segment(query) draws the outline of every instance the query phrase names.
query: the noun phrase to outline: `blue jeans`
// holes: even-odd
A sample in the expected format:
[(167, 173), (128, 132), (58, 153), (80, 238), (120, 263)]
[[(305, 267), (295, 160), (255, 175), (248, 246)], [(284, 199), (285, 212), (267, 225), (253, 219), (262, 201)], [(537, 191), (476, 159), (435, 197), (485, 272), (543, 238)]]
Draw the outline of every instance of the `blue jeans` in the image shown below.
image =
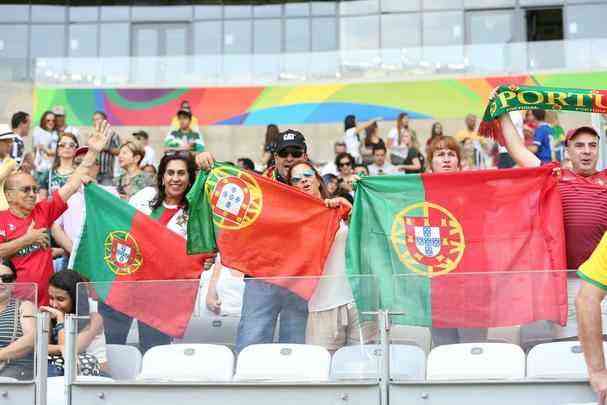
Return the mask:
[(245, 285), (241, 317), (238, 328), (236, 340), (236, 351), (239, 352), (248, 345), (273, 342), (275, 328), (278, 317), (280, 313), (279, 343), (294, 343), (301, 344), (305, 343), (305, 334), (308, 312), (307, 301), (301, 298), (287, 289), (258, 279), (245, 278)]

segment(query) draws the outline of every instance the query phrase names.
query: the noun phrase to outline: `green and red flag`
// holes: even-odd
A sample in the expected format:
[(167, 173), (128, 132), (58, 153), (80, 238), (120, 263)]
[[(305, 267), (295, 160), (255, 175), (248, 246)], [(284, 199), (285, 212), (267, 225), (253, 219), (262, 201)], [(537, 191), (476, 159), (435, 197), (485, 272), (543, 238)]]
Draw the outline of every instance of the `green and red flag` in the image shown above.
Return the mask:
[[(188, 253), (201, 253), (220, 252), (222, 264), (256, 278), (263, 278), (272, 283), (286, 287), (306, 300), (310, 298), (316, 286), (317, 277), (322, 275), (326, 259), (332, 245), (341, 220), (345, 213), (343, 208), (326, 208), (322, 200), (306, 194), (294, 188), (229, 164), (217, 163), (210, 172), (201, 172), (187, 197), (190, 209), (188, 224)], [(306, 280), (288, 277), (311, 277)]]
[(99, 299), (112, 308), (174, 337), (182, 337), (192, 315), (199, 287), (199, 280), (205, 259), (209, 256), (188, 256), (186, 252), (186, 242), (183, 238), (115, 196), (96, 185), (91, 184), (84, 187), (86, 215), (82, 236), (77, 248), (73, 268), (91, 282)]
[(496, 91), (495, 95), (490, 99), (483, 116), (483, 120), (479, 128), (479, 133), (487, 137), (491, 137), (503, 145), (504, 141), (501, 126), (497, 118), (506, 113), (518, 110), (541, 109), (545, 110), (568, 111), (603, 113), (607, 112), (607, 90), (599, 90), (534, 86), (502, 85)]
[[(525, 324), (537, 320), (549, 320), (563, 324), (567, 318), (566, 272), (557, 270), (566, 269), (565, 243), (561, 202), (552, 168), (545, 167), (533, 169), (493, 170), (455, 173), (366, 177), (358, 182), (350, 227), (347, 251), (348, 276), (371, 274), (376, 276), (381, 307), (404, 315), (395, 317), (395, 322), (410, 325), (442, 327), (493, 327)], [(357, 282), (350, 282), (359, 307), (369, 307)]]

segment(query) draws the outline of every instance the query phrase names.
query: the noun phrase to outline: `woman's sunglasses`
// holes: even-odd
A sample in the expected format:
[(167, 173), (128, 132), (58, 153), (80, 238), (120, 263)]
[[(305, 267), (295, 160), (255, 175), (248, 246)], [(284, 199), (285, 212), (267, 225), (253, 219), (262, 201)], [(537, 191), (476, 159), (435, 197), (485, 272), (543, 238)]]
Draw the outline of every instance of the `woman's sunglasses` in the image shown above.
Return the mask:
[(164, 156), (167, 157), (179, 156), (180, 157), (190, 157), (190, 151), (184, 150), (169, 150), (164, 153)]
[(314, 172), (312, 171), (305, 171), (301, 173), (301, 176), (292, 176), (290, 180), (292, 185), (294, 185), (298, 184), (305, 178), (311, 178), (315, 176)]
[(58, 144), (59, 147), (68, 148), (76, 148), (78, 145), (76, 143), (72, 142), (62, 142)]

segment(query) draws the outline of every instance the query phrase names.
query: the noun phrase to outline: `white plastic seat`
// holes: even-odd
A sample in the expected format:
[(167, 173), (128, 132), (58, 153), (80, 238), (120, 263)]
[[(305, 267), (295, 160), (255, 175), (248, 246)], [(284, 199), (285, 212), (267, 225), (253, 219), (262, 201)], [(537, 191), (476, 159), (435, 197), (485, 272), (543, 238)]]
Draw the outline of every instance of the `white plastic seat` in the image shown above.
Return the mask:
[(226, 346), (203, 344), (173, 344), (156, 346), (148, 350), (143, 357), (141, 373), (136, 379), (145, 380), (202, 381), (224, 382), (232, 379), (234, 364), (234, 353)]
[(430, 329), (425, 327), (398, 325), (392, 325), (390, 331), (390, 342), (394, 344), (403, 345), (414, 345), (420, 347), (427, 354), (430, 350), (432, 341)]
[(106, 344), (109, 370), (112, 378), (118, 380), (124, 380), (135, 379), (141, 370), (142, 356), (139, 350), (132, 346), (126, 345)]
[[(564, 341), (562, 342), (556, 342), (540, 344), (533, 347), (529, 352), (527, 356), (527, 378), (588, 378), (587, 370), (582, 349), (579, 341)], [(603, 349), (607, 352), (607, 343), (603, 342)]]
[(234, 380), (243, 381), (258, 380), (303, 381), (327, 381), (329, 377), (331, 358), (330, 354), (324, 347), (311, 345), (297, 344), (285, 344), (273, 343), (271, 344), (258, 344), (248, 346), (241, 351), (238, 357)]
[[(331, 376), (334, 379), (355, 379), (378, 378), (381, 365), (382, 349), (379, 345), (354, 345), (340, 348), (332, 357)], [(391, 378), (401, 380), (423, 380), (425, 377), (426, 365), (426, 356), (424, 351), (419, 347), (412, 345), (390, 345), (390, 374)]]
[[(47, 405), (65, 405), (65, 376), (57, 376), (55, 377), (47, 377)], [(77, 376), (77, 382), (113, 382), (114, 380), (106, 377), (94, 376)]]
[(427, 375), (427, 380), (458, 380), (517, 379), (525, 378), (525, 355), (521, 348), (515, 345), (503, 343), (464, 343), (440, 346), (432, 350), (428, 356)]
[(175, 339), (175, 343), (205, 343), (226, 345), (232, 347), (235, 345), (236, 334), (238, 329), (239, 317), (229, 316), (209, 316), (203, 313), (201, 317), (195, 317), (191, 319), (185, 332), (183, 337), (179, 339)]

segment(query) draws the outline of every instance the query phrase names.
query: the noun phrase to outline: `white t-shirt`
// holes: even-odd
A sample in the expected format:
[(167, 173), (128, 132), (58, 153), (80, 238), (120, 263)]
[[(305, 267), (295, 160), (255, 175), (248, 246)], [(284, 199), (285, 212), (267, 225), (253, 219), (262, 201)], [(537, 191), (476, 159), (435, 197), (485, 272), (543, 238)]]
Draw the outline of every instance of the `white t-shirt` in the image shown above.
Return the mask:
[(353, 127), (347, 130), (346, 129), (343, 140), (346, 145), (346, 152), (352, 155), (357, 162), (360, 161), (360, 141), (355, 127)]
[[(43, 146), (46, 149), (56, 149), (57, 141), (58, 141), (57, 134), (55, 131), (50, 132), (45, 130), (40, 127), (35, 127), (33, 133), (33, 142), (34, 148), (39, 145)], [(41, 151), (36, 151), (35, 158), (35, 165), (37, 171), (48, 171), (52, 165), (53, 161), (53, 158), (48, 156), (45, 152)]]
[(308, 302), (308, 308), (310, 312), (317, 312), (331, 309), (354, 302), (351, 287), (346, 276), (346, 246), (348, 234), (348, 226), (342, 221), (336, 234), (335, 239), (325, 265), (323, 277), (320, 279), (312, 297)]
[(145, 151), (145, 155), (141, 162), (140, 163), (140, 167), (142, 167), (146, 165), (151, 165), (156, 166), (156, 162), (155, 153), (154, 149), (149, 145), (146, 145), (144, 149)]
[(399, 134), (396, 126), (389, 131), (388, 135), (388, 139), (392, 141), (390, 151), (393, 154), (406, 160), (408, 154), (409, 148), (405, 145), (399, 145)]
[(370, 176), (385, 175), (397, 174), (399, 173), (396, 167), (391, 164), (387, 162), (385, 162), (383, 166), (379, 166), (375, 164), (375, 163), (368, 166), (369, 174)]
[[(216, 284), (216, 288), (217, 294), (221, 302), (221, 311), (220, 315), (227, 315), (240, 316), (241, 312), (244, 292), (244, 277), (237, 277), (233, 275), (231, 269), (220, 264), (220, 255), (217, 256), (214, 266), (221, 266), (220, 276)], [(206, 298), (213, 271), (203, 271), (200, 281), (199, 306), (201, 312), (214, 317), (216, 315), (206, 307)]]
[(321, 176), (323, 176), (327, 174), (332, 174), (336, 176), (339, 176), (339, 172), (337, 167), (334, 162), (335, 161), (330, 161), (322, 167), (320, 172)]

